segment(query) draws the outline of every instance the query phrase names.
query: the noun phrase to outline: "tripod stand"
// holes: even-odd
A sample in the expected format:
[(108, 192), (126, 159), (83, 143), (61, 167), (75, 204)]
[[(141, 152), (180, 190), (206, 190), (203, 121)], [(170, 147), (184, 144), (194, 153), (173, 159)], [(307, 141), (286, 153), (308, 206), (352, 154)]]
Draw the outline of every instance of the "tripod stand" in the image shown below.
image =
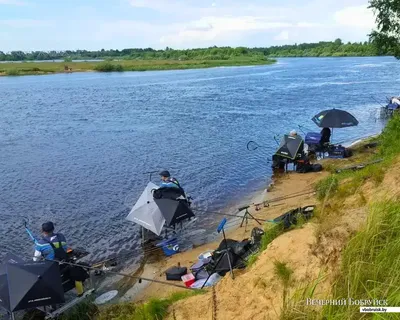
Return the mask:
[(244, 222), (245, 222), (245, 231), (247, 231), (247, 229), (248, 221), (249, 217), (254, 220), (260, 225), (262, 225), (260, 221), (255, 218), (248, 210), (248, 208), (251, 206), (245, 206), (247, 207), (238, 208), (239, 212), (245, 210), (246, 210), (242, 219), (242, 221), (240, 225), (240, 227), (242, 227)]
[(232, 250), (232, 248), (228, 247), (224, 230), (224, 225), (226, 224), (227, 220), (225, 217), (220, 223), (217, 229), (218, 234), (222, 231), (223, 235), (223, 240), (225, 247), (224, 249), (220, 250), (215, 253), (221, 254), (214, 266), (211, 270), (211, 272), (208, 272), (208, 276), (206, 280), (202, 286), (201, 288), (202, 290), (210, 278), (212, 274), (213, 274), (218, 271), (218, 268), (219, 264), (221, 263), (222, 259), (226, 257), (228, 261), (229, 269), (232, 279), (234, 279), (233, 266), (232, 267), (231, 255), (242, 261), (244, 264), (245, 262), (239, 255), (235, 254)]

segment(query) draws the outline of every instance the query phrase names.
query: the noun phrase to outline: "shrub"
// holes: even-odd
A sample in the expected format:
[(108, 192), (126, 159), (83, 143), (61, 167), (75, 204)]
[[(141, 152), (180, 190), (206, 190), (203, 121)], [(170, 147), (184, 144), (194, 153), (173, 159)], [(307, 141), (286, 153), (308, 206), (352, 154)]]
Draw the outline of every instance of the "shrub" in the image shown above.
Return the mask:
[(123, 66), (120, 64), (114, 64), (110, 62), (104, 62), (99, 64), (98, 64), (93, 68), (97, 71), (102, 72), (119, 72), (123, 71)]
[(6, 70), (6, 75), (11, 76), (18, 76), (19, 74), (19, 70), (15, 69), (11, 69), (7, 71)]

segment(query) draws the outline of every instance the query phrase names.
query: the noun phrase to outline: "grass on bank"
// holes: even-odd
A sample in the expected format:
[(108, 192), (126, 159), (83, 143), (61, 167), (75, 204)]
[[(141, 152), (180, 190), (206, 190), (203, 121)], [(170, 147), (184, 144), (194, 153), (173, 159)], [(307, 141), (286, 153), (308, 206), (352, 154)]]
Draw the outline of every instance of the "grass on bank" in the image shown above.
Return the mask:
[[(365, 305), (372, 306), (378, 300), (386, 305), (380, 306), (400, 306), (400, 192), (395, 197), (384, 199), (375, 199), (369, 204), (367, 222), (347, 244), (342, 254), (342, 263), (331, 294), (324, 299), (339, 301), (344, 298), (346, 305), (331, 305), (323, 307), (312, 307), (305, 304), (307, 298), (313, 298), (313, 293), (319, 282), (311, 284), (294, 294), (287, 307), (282, 309), (281, 320), (304, 319), (360, 319), (362, 315), (359, 310), (360, 306), (349, 302), (356, 300), (372, 300)], [(358, 171), (350, 171), (331, 175), (317, 184), (316, 188), (322, 207), (319, 211), (319, 225), (325, 225), (325, 230), (331, 230), (340, 215), (346, 212), (340, 209), (346, 198), (356, 193), (362, 198), (361, 187), (367, 183), (372, 183), (373, 187), (379, 187), (387, 170), (394, 161), (398, 161), (400, 153), (400, 116), (395, 116), (388, 123), (384, 131), (378, 139), (379, 145), (377, 153), (369, 157), (373, 159), (377, 157), (382, 158), (382, 162), (367, 167)], [(398, 319), (398, 314), (365, 314), (363, 318), (384, 319)], [(359, 206), (364, 208), (367, 203), (365, 199)], [(324, 208), (330, 206), (330, 210)]]
[(33, 75), (72, 72), (83, 72), (87, 71), (110, 72), (135, 71), (166, 70), (192, 69), (231, 66), (262, 65), (272, 64), (277, 61), (272, 59), (253, 57), (240, 57), (240, 58), (225, 60), (136, 60), (107, 61), (89, 62), (33, 62), (11, 63), (0, 63), (0, 75), (7, 75), (11, 76), (22, 75)]
[(166, 316), (171, 305), (180, 300), (206, 292), (202, 290), (191, 290), (193, 291), (178, 292), (165, 299), (152, 299), (143, 304), (128, 303), (122, 303), (114, 304), (103, 307), (97, 307), (90, 299), (78, 305), (60, 317), (60, 320), (141, 320), (161, 320)]

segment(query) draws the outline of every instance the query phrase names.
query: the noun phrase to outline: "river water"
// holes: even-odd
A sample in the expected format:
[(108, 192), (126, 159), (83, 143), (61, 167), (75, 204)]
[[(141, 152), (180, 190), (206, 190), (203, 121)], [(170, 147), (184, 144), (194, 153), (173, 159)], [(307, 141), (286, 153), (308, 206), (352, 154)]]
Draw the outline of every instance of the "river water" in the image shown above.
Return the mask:
[[(6, 251), (14, 251), (27, 256), (31, 255), (32, 246), (22, 226), (23, 217), (27, 218), (32, 229), (38, 231), (43, 221), (51, 219), (73, 244), (85, 247), (98, 258), (113, 253), (135, 252), (139, 240), (138, 227), (123, 220), (150, 179), (143, 172), (168, 168), (194, 199), (194, 205), (205, 210), (214, 210), (237, 205), (265, 186), (271, 174), (270, 164), (266, 161), (276, 149), (274, 134), (283, 134), (300, 125), (319, 131), (310, 119), (316, 112), (333, 107), (345, 109), (354, 114), (360, 122), (358, 127), (335, 130), (334, 141), (349, 140), (378, 132), (382, 129), (382, 123), (376, 117), (378, 105), (373, 97), (384, 102), (385, 96), (398, 95), (400, 63), (389, 57), (367, 58), (315, 58), (279, 59), (277, 64), (269, 66), (241, 67), (177, 71), (110, 73), (80, 73), (0, 78), (0, 256)], [(246, 142), (253, 140), (267, 147), (251, 152), (246, 149)], [(221, 217), (205, 213), (199, 215), (198, 223), (211, 220), (216, 221)]]

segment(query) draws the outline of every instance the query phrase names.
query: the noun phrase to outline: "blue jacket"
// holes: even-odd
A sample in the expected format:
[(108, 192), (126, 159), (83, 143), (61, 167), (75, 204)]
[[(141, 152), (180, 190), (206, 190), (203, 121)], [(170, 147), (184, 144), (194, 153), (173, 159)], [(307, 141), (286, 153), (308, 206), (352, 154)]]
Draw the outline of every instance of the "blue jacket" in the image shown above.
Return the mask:
[(53, 248), (52, 247), (49, 243), (50, 242), (54, 245), (55, 249), (59, 247), (59, 242), (61, 242), (61, 245), (66, 253), (68, 247), (66, 241), (66, 239), (64, 235), (60, 233), (47, 237), (43, 237), (42, 239), (36, 240), (35, 241), (35, 249), (34, 260), (37, 261), (43, 258), (47, 260), (54, 260), (55, 257)]
[(160, 185), (161, 188), (180, 188), (179, 182), (174, 178), (170, 178), (166, 181), (162, 181)]

